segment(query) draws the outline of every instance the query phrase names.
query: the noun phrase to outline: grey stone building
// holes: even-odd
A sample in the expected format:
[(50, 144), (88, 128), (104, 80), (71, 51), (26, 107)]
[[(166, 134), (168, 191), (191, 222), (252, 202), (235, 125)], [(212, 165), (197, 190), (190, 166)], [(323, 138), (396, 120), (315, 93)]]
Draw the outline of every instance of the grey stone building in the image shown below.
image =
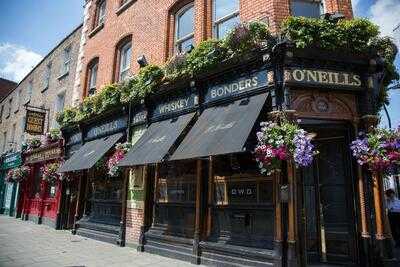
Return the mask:
[(57, 112), (61, 111), (66, 107), (72, 105), (72, 97), (79, 53), (82, 24), (76, 28), (67, 36), (51, 51), (42, 60), (30, 73), (26, 75), (16, 88), (3, 98), (0, 103), (0, 155), (10, 151), (18, 151), (24, 141), (31, 137), (24, 132), (26, 110), (25, 105), (39, 107), (48, 110), (45, 123), (45, 130), (49, 130), (58, 127), (57, 123), (55, 119)]

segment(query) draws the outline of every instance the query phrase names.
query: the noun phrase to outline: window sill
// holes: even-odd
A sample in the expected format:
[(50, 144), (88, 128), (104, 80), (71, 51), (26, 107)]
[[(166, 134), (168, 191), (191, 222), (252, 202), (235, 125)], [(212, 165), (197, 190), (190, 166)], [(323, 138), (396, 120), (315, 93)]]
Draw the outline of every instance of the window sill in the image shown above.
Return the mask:
[(97, 33), (104, 28), (104, 23), (102, 23), (100, 24), (93, 29), (88, 35), (89, 38), (91, 38)]
[(122, 5), (117, 9), (115, 13), (117, 14), (117, 16), (124, 12), (127, 9), (137, 0), (128, 0), (127, 2)]
[(69, 75), (69, 71), (66, 72), (58, 77), (57, 79), (60, 80), (64, 78)]

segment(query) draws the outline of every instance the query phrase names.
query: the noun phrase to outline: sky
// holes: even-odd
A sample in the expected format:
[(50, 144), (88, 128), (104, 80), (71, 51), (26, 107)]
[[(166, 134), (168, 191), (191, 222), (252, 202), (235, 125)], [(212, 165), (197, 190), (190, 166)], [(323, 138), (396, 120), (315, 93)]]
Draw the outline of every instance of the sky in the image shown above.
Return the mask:
[[(0, 0), (0, 8), (1, 12), (0, 21), (0, 77), (5, 78), (19, 82), (45, 55), (76, 27), (82, 22), (84, 0)], [(368, 18), (381, 27), (382, 35), (394, 36), (393, 30), (400, 22), (400, 0), (352, 0), (355, 16)], [(390, 99), (391, 103), (388, 108), (392, 121), (393, 126), (400, 125), (400, 90), (390, 92)], [(381, 126), (388, 126), (386, 116), (382, 114)], [(396, 64), (400, 70), (400, 56), (397, 57)], [(398, 35), (398, 45), (400, 48), (400, 29)]]

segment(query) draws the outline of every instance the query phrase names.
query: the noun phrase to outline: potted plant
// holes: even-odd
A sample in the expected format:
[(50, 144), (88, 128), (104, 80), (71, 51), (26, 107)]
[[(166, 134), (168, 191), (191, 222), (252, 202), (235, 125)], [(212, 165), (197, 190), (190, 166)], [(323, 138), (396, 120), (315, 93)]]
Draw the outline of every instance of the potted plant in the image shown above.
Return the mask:
[(49, 182), (53, 182), (60, 178), (60, 174), (57, 172), (60, 166), (60, 162), (55, 162), (53, 163), (49, 163), (45, 165), (41, 168), (41, 170), (43, 174), (42, 179), (45, 181)]
[(29, 174), (31, 170), (29, 166), (24, 166), (26, 165), (19, 167), (14, 169), (13, 172), (13, 176), (12, 176), (14, 181), (16, 182), (20, 182), (28, 177)]
[(35, 149), (40, 147), (42, 143), (40, 139), (38, 138), (32, 138), (28, 140), (27, 141), (28, 149), (31, 150), (31, 149)]

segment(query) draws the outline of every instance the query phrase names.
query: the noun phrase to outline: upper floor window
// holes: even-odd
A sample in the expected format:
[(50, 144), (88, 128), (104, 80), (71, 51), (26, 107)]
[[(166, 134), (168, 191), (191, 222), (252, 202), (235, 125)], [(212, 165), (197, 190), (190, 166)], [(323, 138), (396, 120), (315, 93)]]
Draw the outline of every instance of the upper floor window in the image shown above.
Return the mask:
[(13, 102), (13, 98), (10, 98), (9, 101), (8, 105), (9, 104), (8, 108), (7, 119), (11, 114), (11, 113)]
[(305, 17), (318, 18), (322, 15), (323, 11), (323, 1), (321, 0), (292, 0), (291, 3), (291, 12), (292, 16), (301, 16)]
[(44, 80), (44, 89), (47, 89), (49, 86), (51, 74), (52, 64), (50, 61), (46, 66), (46, 70)]
[(0, 122), (1, 124), (2, 120), (4, 110), (4, 106), (3, 104), (0, 108)]
[(19, 107), (20, 107), (22, 100), (21, 102), (21, 98), (22, 94), (21, 89), (17, 91), (16, 98), (16, 103), (15, 112), (19, 111)]
[(5, 152), (7, 143), (7, 132), (3, 132), (3, 138), (2, 142), (3, 140), (2, 147), (2, 152)]
[(27, 91), (26, 99), (25, 103), (31, 102), (30, 101), (32, 96), (33, 90), (33, 81), (31, 81), (33, 80), (29, 81)]
[(119, 58), (118, 80), (119, 81), (123, 81), (130, 77), (130, 73), (131, 53), (131, 41), (129, 41), (121, 45), (118, 52), (119, 52), (118, 58)]
[[(56, 114), (63, 111), (64, 110), (65, 100), (65, 91), (57, 95), (54, 109)], [(53, 124), (53, 128), (58, 128), (59, 126), (56, 120), (54, 115)]]
[(178, 11), (175, 16), (175, 51), (179, 53), (183, 52), (191, 47), (194, 43), (194, 7), (193, 3), (187, 5)]
[(100, 0), (97, 5), (96, 14), (96, 20), (95, 27), (104, 23), (105, 19), (106, 11), (106, 1), (104, 0)]
[(64, 58), (63, 62), (62, 75), (64, 75), (68, 73), (70, 69), (71, 55), (71, 46), (69, 46), (64, 49)]
[(213, 17), (214, 37), (218, 39), (222, 38), (240, 22), (239, 13), (239, 0), (214, 0), (213, 13)]
[(96, 90), (97, 77), (98, 67), (98, 62), (99, 62), (98, 58), (94, 58), (88, 66), (88, 83), (87, 81), (88, 95), (90, 96), (95, 94)]

